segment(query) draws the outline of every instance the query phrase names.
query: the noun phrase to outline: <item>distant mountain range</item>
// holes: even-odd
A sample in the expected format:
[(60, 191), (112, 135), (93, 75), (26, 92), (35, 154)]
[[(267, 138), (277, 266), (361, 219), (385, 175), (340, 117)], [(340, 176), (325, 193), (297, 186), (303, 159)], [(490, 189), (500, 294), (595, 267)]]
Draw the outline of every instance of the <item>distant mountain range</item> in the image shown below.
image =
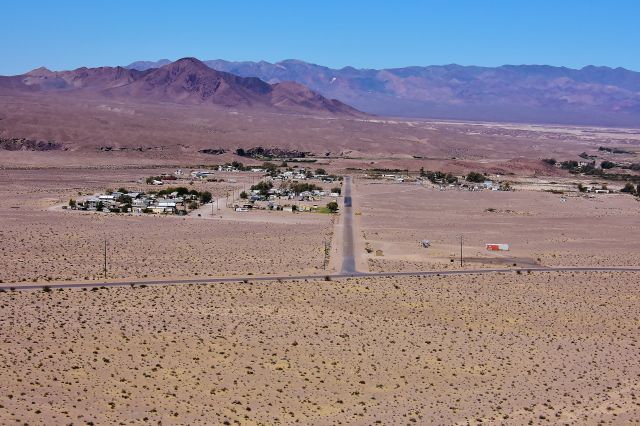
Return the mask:
[(271, 84), (254, 77), (242, 77), (226, 72), (213, 69), (194, 58), (185, 58), (172, 62), (153, 68), (147, 66), (142, 70), (118, 67), (80, 68), (75, 70), (55, 72), (44, 68), (40, 68), (19, 76), (0, 77), (0, 93), (18, 94), (23, 93), (53, 94), (71, 97), (98, 99), (111, 99), (133, 103), (144, 102), (176, 103), (194, 105), (214, 105), (224, 107), (247, 108), (256, 108), (264, 111), (344, 116), (364, 116), (364, 114), (339, 101), (328, 99), (295, 82), (279, 82)]
[[(449, 119), (595, 125), (640, 126), (640, 73), (620, 68), (588, 66), (581, 69), (533, 65), (505, 65), (496, 68), (452, 65), (379, 69), (357, 69), (350, 67), (335, 69), (296, 60), (287, 60), (275, 63), (264, 62), (232, 62), (221, 60), (210, 60), (203, 63), (211, 68), (244, 77), (256, 77), (271, 84), (287, 81), (295, 81), (328, 98), (336, 99), (365, 112), (387, 116), (417, 117)], [(125, 68), (142, 71), (165, 65), (171, 62), (167, 59), (154, 62), (134, 62)]]

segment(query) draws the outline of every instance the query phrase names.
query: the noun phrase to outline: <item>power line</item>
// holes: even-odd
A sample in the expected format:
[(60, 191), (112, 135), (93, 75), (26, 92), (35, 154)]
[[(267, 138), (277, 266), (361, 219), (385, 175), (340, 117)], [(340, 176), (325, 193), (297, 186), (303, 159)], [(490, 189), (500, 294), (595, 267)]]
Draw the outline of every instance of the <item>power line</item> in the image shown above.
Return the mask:
[(107, 240), (105, 237), (104, 244), (104, 279), (107, 280)]

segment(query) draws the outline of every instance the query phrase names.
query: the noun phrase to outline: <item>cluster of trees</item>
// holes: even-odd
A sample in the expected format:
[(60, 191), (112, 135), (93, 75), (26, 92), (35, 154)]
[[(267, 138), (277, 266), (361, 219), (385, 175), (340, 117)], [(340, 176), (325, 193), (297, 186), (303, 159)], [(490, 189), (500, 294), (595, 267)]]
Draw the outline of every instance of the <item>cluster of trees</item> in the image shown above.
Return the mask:
[[(577, 161), (571, 160), (561, 162), (561, 167), (568, 170), (569, 172), (574, 174), (581, 173), (588, 175), (597, 176), (603, 179), (606, 179), (620, 181), (630, 181), (637, 184), (640, 183), (640, 176), (631, 174), (619, 173), (612, 173), (607, 170), (620, 166), (616, 163), (608, 161), (603, 161), (600, 168), (596, 168), (595, 161), (586, 164), (581, 166)], [(630, 166), (621, 167), (624, 168), (634, 170), (640, 170), (640, 164), (633, 164)]]
[(450, 173), (446, 173), (438, 171), (433, 172), (431, 171), (425, 171), (423, 167), (420, 170), (420, 176), (425, 177), (432, 183), (437, 184), (435, 183), (445, 182), (450, 184), (454, 183), (458, 181), (457, 177)]
[[(258, 193), (263, 196), (267, 196), (269, 191), (273, 188), (273, 183), (270, 181), (261, 181), (256, 184), (251, 186), (251, 190), (254, 191), (256, 190), (260, 192)], [(242, 195), (241, 193), (241, 197), (242, 199)], [(245, 195), (247, 195), (246, 192)]]
[(187, 197), (199, 199), (200, 203), (205, 204), (211, 202), (212, 198), (211, 192), (207, 191), (198, 191), (194, 189), (191, 189), (181, 186), (177, 187), (168, 187), (157, 192), (157, 196), (166, 196), (171, 194), (175, 192), (180, 197), (188, 198)]
[(283, 189), (288, 189), (294, 193), (299, 194), (302, 192), (312, 191), (316, 190), (321, 191), (322, 187), (311, 183), (301, 182), (292, 182), (283, 184)]
[(598, 149), (599, 151), (612, 153), (615, 154), (633, 154), (633, 152), (628, 151), (618, 148), (612, 148), (600, 146)]
[(560, 162), (561, 168), (572, 171), (577, 169), (580, 168), (578, 161), (572, 160), (566, 160), (568, 161), (564, 161)]
[(477, 172), (469, 172), (466, 176), (466, 181), (476, 183), (481, 183), (485, 181), (486, 179), (485, 175), (482, 174)]
[(602, 173), (602, 170), (606, 170), (611, 169), (618, 166), (618, 164), (614, 162), (606, 160), (600, 163), (600, 170), (596, 166), (596, 162), (592, 161), (586, 164), (580, 165), (579, 161), (572, 160), (568, 160), (560, 163), (562, 168), (574, 173), (581, 173), (597, 175)]

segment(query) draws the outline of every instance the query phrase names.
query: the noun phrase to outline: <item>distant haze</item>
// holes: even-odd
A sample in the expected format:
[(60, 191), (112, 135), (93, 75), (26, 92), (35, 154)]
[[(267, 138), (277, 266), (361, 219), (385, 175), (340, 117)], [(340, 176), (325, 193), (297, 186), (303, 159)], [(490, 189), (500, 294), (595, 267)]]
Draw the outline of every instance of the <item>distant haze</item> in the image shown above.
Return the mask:
[[(365, 112), (387, 116), (494, 121), (623, 126), (640, 126), (640, 73), (620, 68), (588, 66), (580, 69), (539, 65), (506, 65), (498, 67), (485, 67), (450, 65), (436, 66), (416, 66), (388, 69), (358, 69), (350, 67), (334, 69), (297, 60), (287, 60), (275, 63), (243, 61), (207, 60), (205, 64), (212, 68), (245, 77), (257, 77), (270, 83), (294, 81), (304, 85), (328, 98), (339, 100)], [(165, 59), (155, 62), (134, 62), (126, 67), (141, 70), (160, 67), (171, 61)]]

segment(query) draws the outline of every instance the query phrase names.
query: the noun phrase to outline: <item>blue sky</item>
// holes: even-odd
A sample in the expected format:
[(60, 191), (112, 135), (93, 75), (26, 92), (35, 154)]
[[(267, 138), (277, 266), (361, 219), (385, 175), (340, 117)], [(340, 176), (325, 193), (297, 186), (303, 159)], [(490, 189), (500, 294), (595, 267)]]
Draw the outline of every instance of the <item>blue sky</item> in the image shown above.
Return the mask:
[(78, 1), (20, 1), (4, 0), (0, 9), (0, 75), (20, 74), (41, 65), (56, 70), (85, 66), (124, 65), (136, 60), (176, 59), (190, 55), (203, 59), (254, 60), (275, 61), (294, 58), (333, 67), (350, 65), (360, 68), (376, 68), (456, 63), (466, 65), (538, 64), (561, 65), (575, 68), (590, 64), (626, 68), (640, 71), (640, 1), (538, 0), (379, 1), (375, 0), (223, 1), (146, 1), (142, 0)]

